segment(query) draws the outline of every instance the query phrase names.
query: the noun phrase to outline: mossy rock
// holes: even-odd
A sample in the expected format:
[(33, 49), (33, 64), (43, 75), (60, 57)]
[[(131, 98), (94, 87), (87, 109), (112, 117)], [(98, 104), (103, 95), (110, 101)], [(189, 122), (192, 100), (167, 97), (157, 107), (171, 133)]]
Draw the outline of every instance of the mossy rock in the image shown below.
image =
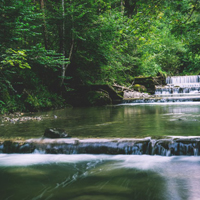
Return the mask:
[(121, 101), (123, 98), (123, 92), (120, 93), (120, 94), (113, 89), (110, 85), (86, 85), (88, 86), (81, 85), (77, 85), (74, 91), (67, 92), (65, 98), (67, 103), (71, 104), (73, 106), (98, 106), (116, 103), (121, 102)]
[(9, 141), (4, 141), (3, 146), (4, 144), (3, 153), (10, 153), (17, 152), (15, 153), (19, 152), (19, 144), (15, 142)]
[(94, 106), (100, 106), (110, 104), (112, 103), (112, 101), (109, 96), (108, 92), (101, 90), (99, 91), (91, 91), (87, 93), (87, 98), (90, 104)]
[(154, 94), (155, 92), (155, 83), (153, 77), (136, 77), (135, 80), (135, 85), (142, 85), (146, 88), (148, 93)]
[(154, 76), (154, 81), (156, 85), (166, 85), (166, 82), (167, 74), (163, 73), (164, 72), (159, 72), (155, 78)]
[(135, 84), (133, 87), (134, 90), (141, 92), (147, 92), (147, 90), (145, 86), (139, 84)]
[(117, 91), (118, 96), (122, 98), (123, 98), (124, 94), (124, 91)]

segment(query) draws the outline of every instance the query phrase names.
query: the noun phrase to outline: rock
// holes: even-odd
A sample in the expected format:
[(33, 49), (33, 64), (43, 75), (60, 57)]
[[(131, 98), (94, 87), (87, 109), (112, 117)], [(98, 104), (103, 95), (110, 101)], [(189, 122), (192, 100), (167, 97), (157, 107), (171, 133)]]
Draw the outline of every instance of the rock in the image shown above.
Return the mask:
[(71, 137), (65, 132), (65, 130), (57, 128), (48, 128), (45, 130), (44, 137), (49, 138), (67, 138)]
[(87, 98), (91, 105), (93, 106), (97, 106), (108, 105), (112, 103), (112, 101), (107, 91), (101, 90), (97, 91), (91, 91), (87, 93)]
[(112, 88), (112, 86), (108, 85), (76, 85), (78, 86), (74, 86), (73, 91), (71, 91), (67, 92), (65, 97), (67, 102), (73, 106), (100, 106), (105, 105), (116, 104), (121, 103), (122, 99), (123, 92), (121, 92), (121, 97), (119, 93)]
[(157, 73), (159, 74), (155, 77), (135, 77), (134, 85), (134, 89), (138, 91), (144, 92), (144, 90), (151, 94), (154, 94), (155, 92), (156, 86), (162, 85), (166, 85), (166, 76), (160, 73)]
[(156, 77), (154, 77), (154, 81), (156, 85), (166, 85), (167, 84), (166, 81), (167, 75), (163, 73), (159, 72), (158, 73)]
[(135, 90), (139, 92), (146, 92), (147, 90), (145, 87), (145, 86), (138, 84), (136, 84), (133, 86), (134, 90)]
[(134, 83), (136, 85), (142, 85), (146, 88), (148, 93), (153, 94), (155, 93), (155, 88), (156, 90), (155, 85), (154, 78), (152, 77), (136, 77)]
[(124, 91), (124, 99), (133, 98), (148, 98), (151, 96), (146, 93), (143, 93), (135, 91), (130, 92), (132, 91)]

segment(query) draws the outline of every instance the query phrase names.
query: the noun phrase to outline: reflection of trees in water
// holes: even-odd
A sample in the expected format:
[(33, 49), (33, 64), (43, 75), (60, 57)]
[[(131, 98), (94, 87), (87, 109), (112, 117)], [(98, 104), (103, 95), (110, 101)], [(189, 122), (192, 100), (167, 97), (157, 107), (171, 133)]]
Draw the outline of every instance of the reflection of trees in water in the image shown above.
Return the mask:
[[(93, 107), (87, 108), (70, 108), (46, 112), (37, 113), (36, 115), (42, 117), (42, 120), (38, 121), (31, 121), (24, 123), (9, 124), (4, 126), (0, 126), (0, 136), (5, 138), (16, 137), (28, 138), (37, 137), (42, 137), (45, 128), (52, 127), (65, 129), (72, 137), (138, 137), (151, 136), (174, 135), (199, 135), (200, 128), (197, 122), (200, 121), (200, 107), (197, 105), (177, 105), (169, 104), (155, 105), (146, 104), (142, 105), (133, 105)], [(183, 121), (177, 119), (184, 117)], [(183, 116), (178, 116), (178, 114), (183, 114)], [(57, 119), (53, 118), (56, 114)]]

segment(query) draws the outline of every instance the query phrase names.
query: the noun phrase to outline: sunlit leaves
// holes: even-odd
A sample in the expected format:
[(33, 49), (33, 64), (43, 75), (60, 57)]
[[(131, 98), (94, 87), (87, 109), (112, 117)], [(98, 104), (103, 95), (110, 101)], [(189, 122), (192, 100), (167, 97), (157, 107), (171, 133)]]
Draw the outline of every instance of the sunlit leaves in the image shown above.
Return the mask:
[(27, 61), (26, 55), (26, 51), (22, 50), (14, 50), (10, 48), (11, 49), (6, 50), (6, 54), (4, 54), (2, 55), (3, 59), (1, 62), (3, 66), (8, 67), (6, 66), (14, 67), (18, 67), (22, 69), (28, 68), (31, 69), (31, 68)]

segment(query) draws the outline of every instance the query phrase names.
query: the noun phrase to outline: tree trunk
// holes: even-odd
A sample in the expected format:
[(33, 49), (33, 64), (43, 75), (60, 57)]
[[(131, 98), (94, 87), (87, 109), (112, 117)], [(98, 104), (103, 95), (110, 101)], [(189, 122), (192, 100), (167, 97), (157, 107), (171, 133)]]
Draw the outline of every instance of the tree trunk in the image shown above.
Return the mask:
[(48, 47), (48, 37), (46, 23), (45, 11), (45, 7), (44, 0), (42, 0), (40, 1), (41, 5), (41, 8), (43, 16), (43, 26), (42, 24), (43, 29), (43, 33), (45, 48), (47, 51)]
[(63, 20), (62, 27), (62, 45), (61, 43), (62, 47), (63, 61), (62, 69), (61, 82), (61, 87), (63, 84), (65, 75), (66, 67), (64, 62), (65, 56), (65, 4), (64, 0), (62, 0), (62, 16)]
[[(65, 53), (66, 55), (65, 48), (65, 44), (64, 46), (65, 42), (65, 19), (64, 21), (65, 15), (65, 11), (64, 0), (62, 0), (63, 17), (63, 25), (62, 30), (63, 28), (63, 32), (62, 37), (63, 35), (62, 42), (63, 40), (62, 44), (63, 58), (64, 60), (65, 58)], [(69, 61), (71, 60), (72, 54), (74, 47), (74, 35), (73, 31), (74, 27), (73, 15), (71, 15), (72, 25), (72, 34), (71, 45), (68, 58), (69, 58)], [(69, 63), (65, 65), (64, 62), (64, 61), (63, 59), (62, 71), (61, 82), (61, 86), (63, 85), (65, 76), (66, 70), (68, 67), (70, 63), (70, 61)], [(72, 3), (72, 1), (69, 2)]]
[(133, 14), (136, 14), (137, 12), (137, 5), (136, 7), (137, 0), (131, 0), (133, 1), (129, 0), (125, 0), (124, 4), (125, 10), (126, 12), (128, 17), (131, 18)]

